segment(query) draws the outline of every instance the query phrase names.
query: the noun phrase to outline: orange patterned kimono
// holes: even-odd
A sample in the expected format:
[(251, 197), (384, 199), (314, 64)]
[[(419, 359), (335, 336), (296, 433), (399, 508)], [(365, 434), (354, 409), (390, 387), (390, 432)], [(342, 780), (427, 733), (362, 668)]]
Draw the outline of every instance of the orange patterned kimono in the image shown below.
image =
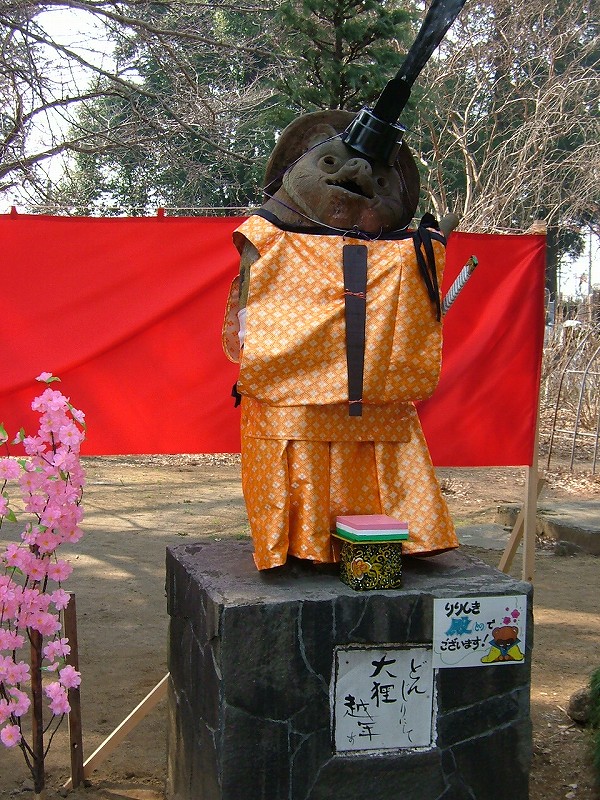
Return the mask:
[[(441, 325), (419, 270), (412, 233), (373, 241), (324, 233), (286, 230), (257, 214), (243, 223), (234, 235), (239, 250), (248, 239), (261, 254), (250, 270), (246, 336), (240, 358), (236, 313), (238, 280), (234, 281), (224, 328), (224, 346), (230, 360), (241, 360), (237, 388), (242, 397), (242, 480), (258, 570), (284, 565), (288, 554), (317, 562), (338, 561), (337, 540), (330, 535), (337, 515), (383, 513), (408, 521), (410, 537), (403, 547), (405, 553), (433, 553), (458, 546), (446, 503), (442, 497), (413, 402), (430, 396), (438, 381), (441, 356)], [(349, 416), (342, 248), (349, 243), (367, 246), (366, 328), (361, 416)], [(442, 237), (433, 237), (436, 270), (440, 281), (445, 252)]]

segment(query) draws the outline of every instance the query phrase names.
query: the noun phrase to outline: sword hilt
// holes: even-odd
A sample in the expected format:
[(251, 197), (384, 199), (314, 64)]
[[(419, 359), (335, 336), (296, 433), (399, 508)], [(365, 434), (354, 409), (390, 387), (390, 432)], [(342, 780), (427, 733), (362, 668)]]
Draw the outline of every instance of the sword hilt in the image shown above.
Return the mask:
[(478, 264), (478, 260), (475, 256), (471, 256), (448, 291), (442, 303), (442, 316), (444, 316), (452, 305), (465, 285)]

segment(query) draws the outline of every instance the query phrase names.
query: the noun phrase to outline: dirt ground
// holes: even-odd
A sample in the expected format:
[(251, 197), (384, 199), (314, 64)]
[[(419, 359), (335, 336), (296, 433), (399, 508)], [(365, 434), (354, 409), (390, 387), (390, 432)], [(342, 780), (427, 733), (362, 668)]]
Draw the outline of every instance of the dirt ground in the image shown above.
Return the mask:
[[(164, 585), (165, 547), (183, 539), (245, 537), (248, 532), (240, 486), (238, 460), (233, 456), (178, 456), (174, 457), (86, 458), (88, 483), (84, 500), (86, 536), (71, 553), (75, 571), (65, 586), (76, 593), (85, 758), (89, 756), (166, 674), (167, 618)], [(572, 692), (587, 684), (590, 672), (600, 666), (600, 559), (588, 555), (558, 556), (544, 546), (538, 550), (535, 590), (535, 639), (531, 701), (534, 730), (534, 750), (530, 792), (531, 800), (588, 799), (600, 797), (594, 793), (587, 730), (571, 722), (565, 711)], [(161, 800), (165, 775), (165, 703), (164, 699), (92, 775), (88, 785), (69, 794), (73, 800)], [(440, 470), (440, 480), (457, 524), (493, 522), (497, 504), (522, 500), (524, 477), (521, 470)], [(0, 798), (25, 798), (32, 796), (32, 786), (19, 751), (0, 748)], [(600, 477), (552, 473), (546, 499), (599, 498)], [(69, 749), (65, 725), (56, 736), (47, 759), (49, 799), (55, 800), (69, 775)], [(501, 552), (464, 547), (466, 551), (496, 566)], [(0, 543), (15, 537), (7, 526), (0, 531)], [(516, 556), (514, 575), (520, 575), (520, 556)]]

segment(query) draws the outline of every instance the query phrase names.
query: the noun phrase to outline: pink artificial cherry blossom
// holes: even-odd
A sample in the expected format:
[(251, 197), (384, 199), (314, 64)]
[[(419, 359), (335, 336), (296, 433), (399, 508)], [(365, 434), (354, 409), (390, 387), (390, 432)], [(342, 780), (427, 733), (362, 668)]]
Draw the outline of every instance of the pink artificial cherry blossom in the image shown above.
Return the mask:
[(70, 654), (71, 649), (66, 638), (56, 639), (47, 644), (43, 651), (44, 656), (49, 660), (52, 661), (56, 658), (64, 657)]
[(12, 714), (16, 717), (20, 717), (27, 713), (30, 707), (31, 702), (27, 694), (14, 686), (9, 691), (9, 693), (11, 700), (10, 704), (12, 708)]
[[(32, 403), (32, 408), (40, 414), (39, 429), (35, 435), (18, 434), (12, 443), (23, 448), (25, 458), (0, 457), (0, 526), (5, 517), (14, 523), (22, 513), (29, 515), (20, 532), (20, 542), (8, 544), (0, 556), (0, 741), (9, 748), (22, 743), (22, 733), (16, 721), (29, 710), (32, 701), (22, 687), (29, 681), (42, 691), (41, 672), (30, 667), (19, 655), (29, 639), (39, 648), (39, 657), (45, 661), (44, 669), (55, 672), (59, 679), (44, 688), (52, 715), (61, 717), (70, 711), (67, 692), (80, 684), (81, 674), (65, 661), (71, 650), (68, 639), (60, 635), (62, 628), (60, 616), (69, 603), (70, 595), (61, 587), (72, 571), (71, 565), (57, 553), (64, 542), (75, 543), (84, 535), (80, 526), (83, 516), (81, 505), (85, 474), (79, 459), (81, 443), (85, 437), (85, 415), (70, 404), (69, 398), (47, 385), (59, 380), (48, 372), (43, 372), (36, 378), (48, 386)], [(9, 489), (12, 481), (21, 495), (19, 504), (12, 506)], [(10, 437), (0, 424), (0, 444), (6, 444)]]
[(81, 674), (71, 665), (66, 665), (59, 673), (59, 678), (61, 685), (68, 689), (71, 688), (77, 688), (81, 682)]
[(60, 560), (55, 563), (48, 564), (47, 572), (49, 579), (57, 582), (61, 582), (67, 579), (71, 573), (73, 568), (72, 568), (71, 564), (64, 560)]
[(7, 457), (7, 458), (0, 459), (0, 480), (13, 480), (18, 478), (21, 472), (21, 468), (16, 460)]
[(12, 708), (8, 701), (4, 698), (0, 698), (0, 726), (4, 724), (10, 717), (12, 713)]
[(22, 738), (19, 726), (15, 725), (8, 725), (0, 730), (0, 739), (5, 746), (9, 748), (13, 747), (19, 744)]
[(24, 636), (21, 635), (11, 630), (0, 628), (0, 651), (5, 650), (9, 650), (11, 651), (16, 650), (22, 647), (24, 643)]
[[(66, 608), (70, 600), (70, 595), (62, 589), (59, 588), (51, 593), (50, 597), (51, 601), (54, 606), (58, 611), (63, 610)], [(67, 639), (61, 641), (67, 642)]]
[(50, 708), (55, 715), (60, 715), (70, 712), (70, 706), (66, 689), (62, 684), (58, 682), (48, 684), (43, 691), (50, 700)]

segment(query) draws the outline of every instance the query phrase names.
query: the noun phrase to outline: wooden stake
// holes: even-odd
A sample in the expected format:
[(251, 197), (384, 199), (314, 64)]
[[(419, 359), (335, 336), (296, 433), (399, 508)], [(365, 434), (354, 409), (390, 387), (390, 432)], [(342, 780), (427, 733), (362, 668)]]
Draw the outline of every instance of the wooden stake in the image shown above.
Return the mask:
[[(514, 557), (523, 537), (524, 521), (526, 510), (528, 504), (527, 497), (530, 488), (526, 484), (526, 497), (524, 505), (519, 511), (518, 515), (512, 530), (510, 538), (499, 562), (498, 569), (503, 572), (508, 573), (511, 567)], [(546, 483), (544, 478), (538, 477), (536, 498), (538, 501), (541, 496)], [(537, 501), (533, 506), (537, 508)], [(531, 501), (528, 506), (532, 506)]]
[[(82, 726), (80, 689), (77, 687), (68, 689), (68, 698), (71, 709), (68, 717), (71, 761), (71, 788), (76, 788), (84, 781)], [(79, 672), (76, 602), (74, 593), (70, 593), (69, 602), (64, 611), (64, 632), (69, 641), (70, 653), (65, 661)]]
[(539, 393), (538, 402), (532, 461), (532, 465), (526, 468), (525, 495), (523, 507), (518, 516), (509, 541), (501, 558), (498, 568), (504, 572), (508, 572), (521, 539), (524, 539), (522, 566), (522, 580), (533, 583), (535, 572), (535, 554), (537, 519), (537, 502), (545, 484), (545, 480), (539, 477), (538, 465), (539, 457)]
[(522, 572), (521, 576), (522, 580), (533, 583), (535, 574), (535, 554), (537, 523), (537, 495), (538, 473), (537, 464), (527, 469), (525, 488), (525, 509), (523, 531), (524, 531), (523, 546)]
[[(83, 764), (83, 778), (88, 779), (92, 773), (121, 743), (127, 736), (150, 712), (166, 694), (168, 685), (169, 672), (163, 678), (126, 718), (104, 741)], [(72, 781), (68, 780), (64, 785), (64, 789), (72, 789)]]

